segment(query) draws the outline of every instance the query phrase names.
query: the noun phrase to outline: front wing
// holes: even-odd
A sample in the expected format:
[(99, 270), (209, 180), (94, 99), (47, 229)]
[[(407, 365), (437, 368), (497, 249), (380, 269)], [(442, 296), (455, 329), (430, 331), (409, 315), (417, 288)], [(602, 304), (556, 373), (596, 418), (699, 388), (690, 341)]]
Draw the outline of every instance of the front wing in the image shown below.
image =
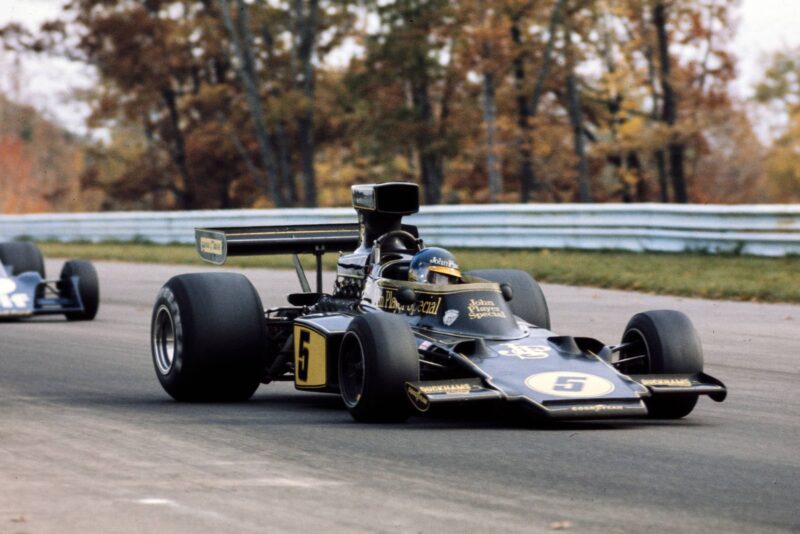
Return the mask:
[[(472, 369), (476, 377), (471, 379), (427, 380), (406, 383), (406, 394), (417, 411), (425, 412), (437, 404), (490, 401), (503, 401), (519, 403), (546, 417), (559, 419), (574, 418), (586, 419), (643, 416), (648, 414), (644, 399), (653, 396), (707, 395), (717, 402), (723, 401), (727, 393), (725, 386), (718, 380), (704, 373), (693, 375), (624, 375), (591, 351), (575, 350), (575, 345), (542, 329), (536, 329), (527, 338), (513, 342), (477, 343), (472, 354), (460, 351), (462, 344), (449, 348), (449, 357), (460, 359), (463, 365)], [(428, 350), (430, 342), (422, 341), (421, 346)]]

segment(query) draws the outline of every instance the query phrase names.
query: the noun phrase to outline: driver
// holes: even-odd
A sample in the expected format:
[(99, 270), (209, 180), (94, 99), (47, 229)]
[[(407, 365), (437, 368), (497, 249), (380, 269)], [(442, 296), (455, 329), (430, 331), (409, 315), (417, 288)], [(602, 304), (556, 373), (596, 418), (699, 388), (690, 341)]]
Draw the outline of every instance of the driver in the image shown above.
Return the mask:
[(409, 280), (416, 282), (441, 285), (454, 284), (460, 283), (462, 275), (458, 264), (455, 259), (454, 255), (445, 249), (434, 247), (428, 247), (416, 253), (411, 262), (409, 268)]

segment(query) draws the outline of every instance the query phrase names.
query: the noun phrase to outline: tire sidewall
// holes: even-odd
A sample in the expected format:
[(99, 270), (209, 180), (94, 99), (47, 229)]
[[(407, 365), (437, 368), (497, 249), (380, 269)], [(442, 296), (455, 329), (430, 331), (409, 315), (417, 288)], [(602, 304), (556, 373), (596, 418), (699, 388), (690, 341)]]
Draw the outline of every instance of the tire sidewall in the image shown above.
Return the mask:
[(696, 374), (703, 371), (703, 356), (702, 349), (697, 332), (687, 316), (680, 312), (672, 310), (656, 310), (637, 314), (631, 319), (626, 327), (623, 342), (629, 338), (630, 333), (640, 336), (644, 340), (647, 351), (649, 374)]
[[(703, 354), (698, 334), (688, 317), (680, 312), (672, 310), (656, 310), (637, 314), (630, 320), (623, 335), (623, 344), (634, 339), (636, 335), (645, 342), (647, 365), (646, 374), (682, 374), (695, 375), (703, 371)], [(690, 395), (660, 396), (649, 397), (644, 400), (648, 410), (648, 417), (664, 419), (679, 419), (691, 413), (698, 400), (698, 395)]]
[(60, 278), (63, 283), (70, 283), (70, 279), (73, 275), (78, 277), (78, 290), (82, 304), (84, 309), (79, 312), (67, 312), (65, 315), (68, 320), (91, 320), (95, 318), (99, 308), (100, 293), (99, 280), (96, 269), (90, 261), (74, 259), (66, 262), (62, 268)]
[[(183, 388), (187, 377), (192, 371), (184, 368), (184, 319), (172, 288), (166, 285), (160, 289), (155, 302), (151, 319), (151, 355), (158, 379), (166, 391), (174, 396), (173, 392), (179, 395), (179, 390)], [(172, 322), (174, 337), (174, 354), (171, 366), (167, 373), (162, 372), (158, 363), (155, 346), (156, 324), (156, 318), (162, 307), (167, 311)]]
[[(364, 380), (361, 396), (355, 404), (345, 403), (354, 418), (361, 421), (380, 422), (398, 422), (406, 419), (410, 413), (411, 407), (405, 392), (405, 383), (419, 381), (419, 359), (414, 338), (409, 326), (402, 318), (382, 312), (375, 312), (367, 315), (355, 317), (348, 328), (346, 336), (351, 336), (350, 343), (356, 342), (361, 351), (361, 356), (364, 367)], [(339, 366), (339, 379), (342, 380), (342, 367)]]
[[(177, 401), (242, 401), (248, 399), (258, 387), (265, 371), (267, 358), (267, 335), (260, 298), (254, 287), (244, 276), (231, 273), (204, 273), (176, 276), (169, 280), (158, 292), (151, 318), (151, 354), (155, 371), (162, 386)], [(174, 352), (172, 365), (166, 374), (159, 369), (156, 352), (156, 318), (162, 306), (166, 309), (172, 320), (174, 335)]]

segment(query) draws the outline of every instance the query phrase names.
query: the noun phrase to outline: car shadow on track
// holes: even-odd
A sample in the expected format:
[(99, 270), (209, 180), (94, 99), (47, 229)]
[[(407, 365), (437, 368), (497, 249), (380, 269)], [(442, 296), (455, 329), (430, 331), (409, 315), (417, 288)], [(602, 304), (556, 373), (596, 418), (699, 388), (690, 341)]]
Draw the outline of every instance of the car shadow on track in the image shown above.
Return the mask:
[(528, 430), (554, 432), (566, 432), (600, 430), (632, 430), (638, 428), (704, 426), (702, 422), (689, 419), (673, 421), (642, 418), (620, 419), (555, 421), (540, 417), (518, 406), (503, 403), (443, 406), (424, 414), (413, 413), (407, 422), (399, 424), (360, 423), (350, 417), (338, 395), (284, 391), (272, 391), (258, 394), (248, 401), (232, 403), (199, 402), (195, 403), (177, 403), (164, 394), (150, 397), (128, 396), (93, 396), (81, 399), (73, 398), (66, 403), (85, 407), (96, 406), (140, 414), (145, 413), (154, 418), (177, 418), (184, 422), (200, 422), (231, 425), (269, 424), (274, 425), (344, 425), (368, 428), (380, 427), (413, 430), (457, 429), (508, 431)]
[[(660, 420), (643, 418), (588, 420), (563, 420), (559, 421), (547, 419), (517, 405), (505, 403), (483, 403), (479, 404), (442, 406), (425, 414), (413, 413), (407, 422), (401, 424), (379, 425), (423, 430), (453, 428), (471, 429), (516, 430), (525, 429), (556, 432), (585, 430), (633, 429), (638, 427), (679, 426), (703, 426), (692, 419), (674, 420)], [(256, 405), (270, 405), (289, 412), (301, 411), (307, 415), (312, 411), (318, 414), (324, 412), (337, 414), (328, 424), (347, 424), (376, 426), (376, 424), (359, 423), (350, 417), (338, 395), (326, 395), (291, 392), (289, 393), (274, 393), (254, 398), (250, 403)], [(338, 414), (345, 416), (344, 421)]]

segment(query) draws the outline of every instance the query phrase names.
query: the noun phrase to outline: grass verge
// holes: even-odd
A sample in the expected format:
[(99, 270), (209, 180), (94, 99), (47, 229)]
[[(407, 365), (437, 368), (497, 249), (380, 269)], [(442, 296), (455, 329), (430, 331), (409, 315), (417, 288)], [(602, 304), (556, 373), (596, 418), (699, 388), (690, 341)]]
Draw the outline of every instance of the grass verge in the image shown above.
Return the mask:
[[(491, 268), (513, 268), (526, 270), (540, 281), (572, 285), (632, 290), (654, 293), (720, 299), (748, 300), (770, 302), (800, 302), (800, 258), (766, 258), (728, 255), (603, 252), (548, 250), (454, 250), (464, 270)], [(68, 243), (38, 242), (45, 256), (100, 260), (197, 265), (203, 264), (192, 245), (161, 245), (137, 243)], [(234, 257), (225, 265), (238, 267), (293, 268), (289, 256)], [(325, 268), (335, 268), (336, 255), (325, 256)], [(309, 257), (303, 261), (307, 268), (312, 268), (313, 262)]]

